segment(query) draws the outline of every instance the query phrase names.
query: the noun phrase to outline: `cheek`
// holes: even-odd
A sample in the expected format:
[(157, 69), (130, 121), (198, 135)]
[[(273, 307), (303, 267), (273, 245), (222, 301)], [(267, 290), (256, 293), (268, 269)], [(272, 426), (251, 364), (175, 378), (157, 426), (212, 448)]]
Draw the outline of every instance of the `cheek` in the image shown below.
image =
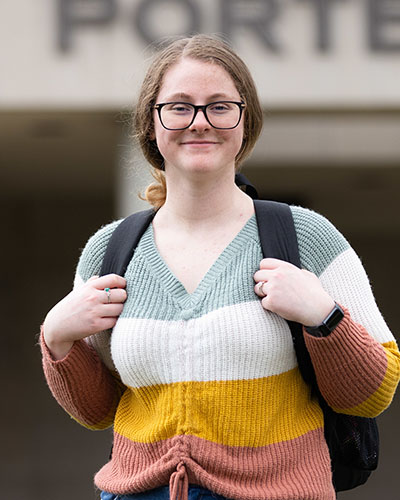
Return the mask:
[(152, 120), (152, 124), (150, 138), (152, 141), (156, 140), (157, 131), (159, 127), (159, 120), (156, 112), (154, 111), (153, 110)]
[(153, 140), (155, 140), (160, 150), (161, 145), (166, 142), (165, 141), (165, 132), (168, 132), (157, 122), (155, 122), (153, 126)]
[(234, 135), (231, 139), (232, 149), (236, 150), (236, 154), (239, 153), (239, 152), (242, 147), (244, 138), (243, 129), (241, 128), (234, 131)]
[(162, 128), (162, 129), (156, 126), (154, 134), (157, 146), (162, 156), (166, 159), (172, 154), (174, 154), (175, 149), (174, 146), (176, 144), (179, 133), (175, 132), (168, 131)]

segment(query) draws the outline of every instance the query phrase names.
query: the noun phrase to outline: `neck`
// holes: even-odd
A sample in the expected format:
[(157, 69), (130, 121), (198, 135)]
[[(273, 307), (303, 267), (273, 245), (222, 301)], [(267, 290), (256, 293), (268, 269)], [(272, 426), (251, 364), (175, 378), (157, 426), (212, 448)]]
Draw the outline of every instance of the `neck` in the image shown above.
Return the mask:
[(184, 177), (171, 179), (171, 176), (166, 175), (167, 187), (167, 197), (165, 203), (157, 215), (160, 222), (168, 224), (179, 223), (180, 227), (190, 230), (204, 226), (219, 225), (231, 222), (239, 218), (247, 220), (254, 211), (252, 200), (234, 184), (234, 171), (231, 172), (212, 176), (200, 174), (190, 179)]

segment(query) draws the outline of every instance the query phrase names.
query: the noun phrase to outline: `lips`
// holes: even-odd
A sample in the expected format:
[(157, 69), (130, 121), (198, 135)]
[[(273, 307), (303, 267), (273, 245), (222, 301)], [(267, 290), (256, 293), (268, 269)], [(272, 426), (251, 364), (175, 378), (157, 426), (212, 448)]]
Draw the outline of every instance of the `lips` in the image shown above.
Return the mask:
[(211, 141), (185, 141), (180, 144), (184, 145), (199, 146), (204, 146), (217, 144), (217, 142)]

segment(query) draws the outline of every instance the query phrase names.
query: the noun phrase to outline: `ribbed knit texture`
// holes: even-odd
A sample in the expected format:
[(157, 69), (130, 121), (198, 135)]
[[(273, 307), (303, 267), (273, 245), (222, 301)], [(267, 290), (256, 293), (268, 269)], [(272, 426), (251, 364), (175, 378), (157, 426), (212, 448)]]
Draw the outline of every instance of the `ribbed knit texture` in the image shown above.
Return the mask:
[[(103, 332), (75, 344), (64, 360), (54, 362), (42, 340), (44, 367), (49, 385), (59, 403), (78, 421), (89, 428), (104, 428), (114, 423), (114, 446), (112, 458), (96, 475), (95, 482), (99, 488), (116, 493), (134, 493), (169, 484), (172, 495), (184, 498), (189, 483), (203, 486), (229, 498), (240, 500), (333, 500), (335, 496), (331, 481), (329, 453), (324, 439), (322, 411), (299, 374), (289, 327), (282, 318), (264, 310), (253, 290), (253, 276), (262, 258), (256, 222), (254, 215), (215, 262), (194, 292), (189, 294), (168, 268), (157, 251), (151, 225), (142, 238), (126, 273), (128, 298), (112, 334)], [(364, 270), (358, 258), (345, 239), (327, 220), (315, 213), (298, 207), (292, 207), (303, 267), (317, 274), (325, 288), (346, 310), (345, 318), (329, 337), (320, 339), (305, 334), (321, 391), (328, 402), (336, 411), (374, 417), (389, 406), (399, 379), (400, 358), (396, 343), (377, 307)], [(76, 287), (98, 272), (109, 237), (116, 226), (116, 222), (94, 234), (84, 249), (77, 270)]]

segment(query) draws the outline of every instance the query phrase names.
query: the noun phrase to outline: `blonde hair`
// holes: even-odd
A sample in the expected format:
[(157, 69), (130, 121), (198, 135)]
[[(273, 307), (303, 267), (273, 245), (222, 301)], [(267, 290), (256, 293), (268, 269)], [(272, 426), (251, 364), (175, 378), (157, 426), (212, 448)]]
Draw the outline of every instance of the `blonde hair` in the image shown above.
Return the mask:
[(155, 56), (144, 78), (133, 117), (135, 135), (146, 159), (153, 167), (152, 172), (155, 182), (149, 185), (145, 192), (144, 198), (157, 209), (164, 204), (166, 197), (166, 185), (164, 171), (164, 159), (159, 151), (153, 135), (153, 108), (160, 90), (164, 76), (168, 69), (183, 57), (187, 57), (217, 64), (223, 68), (231, 77), (241, 98), (246, 105), (244, 116), (244, 136), (242, 146), (235, 160), (236, 170), (252, 150), (260, 134), (263, 120), (262, 111), (253, 79), (247, 67), (240, 57), (232, 50), (228, 44), (215, 36), (198, 34), (191, 37), (178, 39), (170, 43)]

